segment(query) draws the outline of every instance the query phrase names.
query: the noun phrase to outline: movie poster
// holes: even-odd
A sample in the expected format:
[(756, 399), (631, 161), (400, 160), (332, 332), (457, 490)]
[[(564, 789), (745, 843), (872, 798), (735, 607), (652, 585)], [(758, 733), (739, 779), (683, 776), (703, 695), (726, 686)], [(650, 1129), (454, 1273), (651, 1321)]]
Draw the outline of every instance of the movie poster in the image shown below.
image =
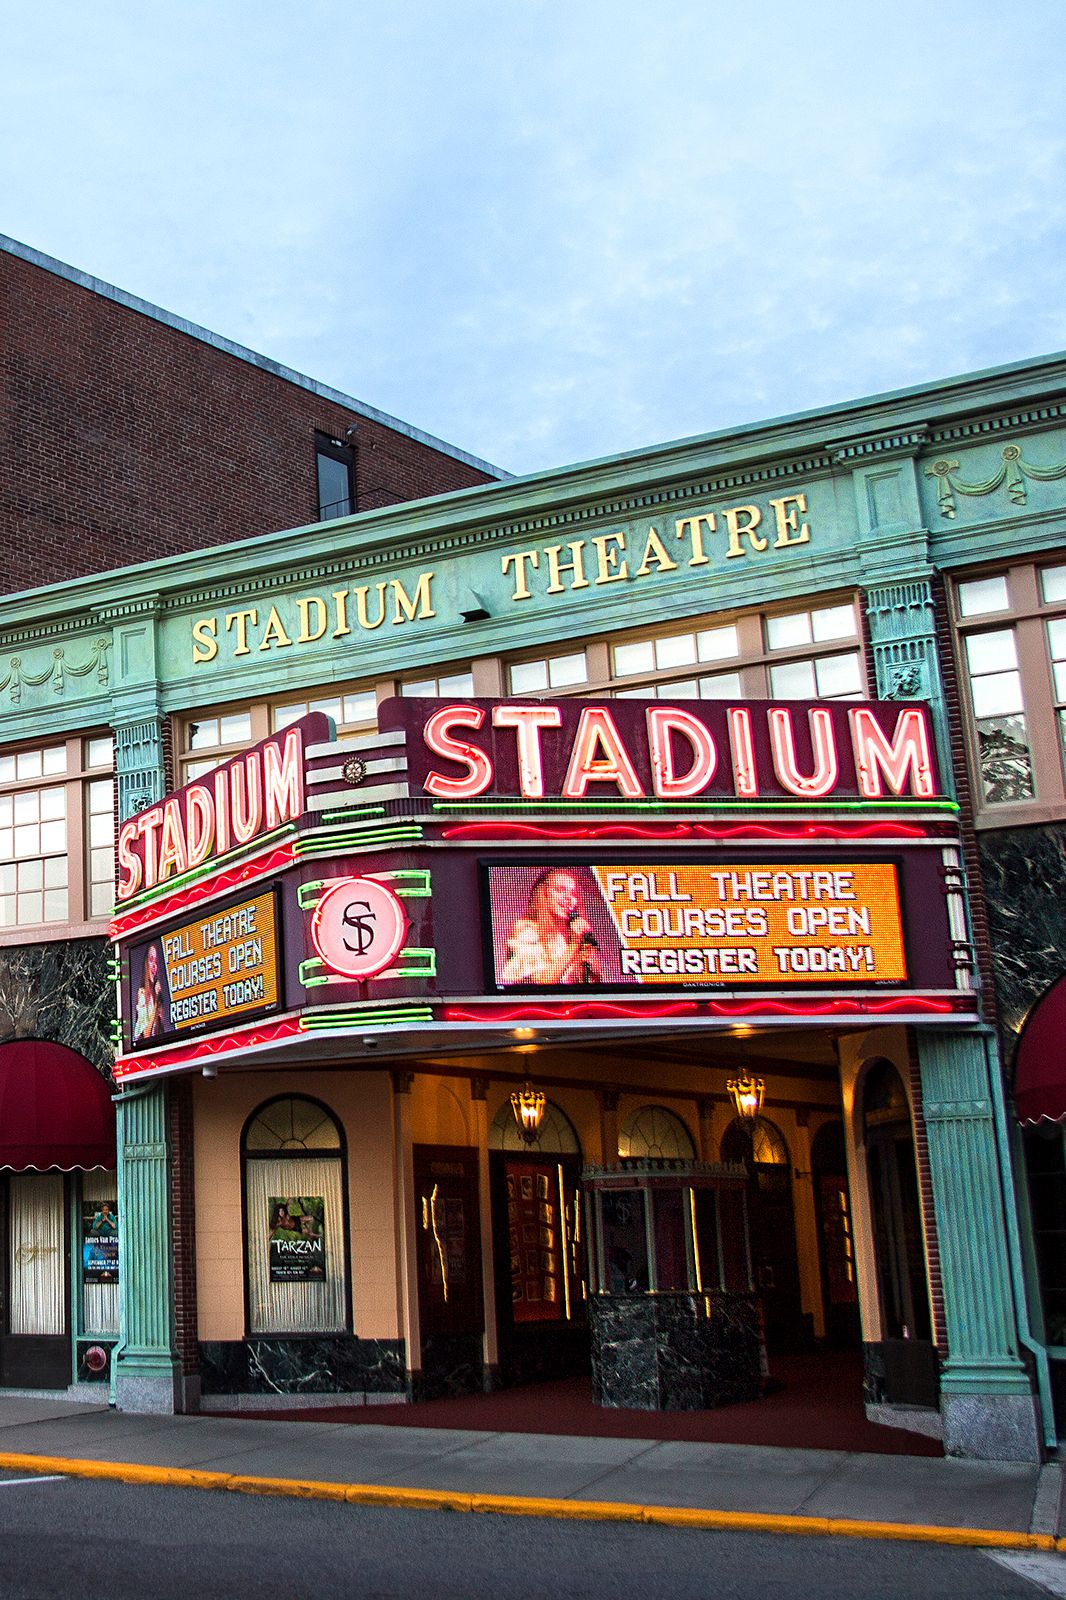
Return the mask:
[(117, 1283), (119, 1279), (117, 1204), (112, 1200), (83, 1201), (83, 1283)]
[(269, 1197), (269, 1282), (284, 1283), (324, 1280), (326, 1275), (325, 1247), (324, 1200), (322, 1196)]

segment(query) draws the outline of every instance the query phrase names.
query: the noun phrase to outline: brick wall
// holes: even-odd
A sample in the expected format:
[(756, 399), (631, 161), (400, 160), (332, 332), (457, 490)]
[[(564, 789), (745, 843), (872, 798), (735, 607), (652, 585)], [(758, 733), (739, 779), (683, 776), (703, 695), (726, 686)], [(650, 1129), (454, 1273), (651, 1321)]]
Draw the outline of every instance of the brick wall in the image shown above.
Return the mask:
[(176, 1349), (185, 1376), (199, 1371), (194, 1185), (192, 1096), (189, 1079), (177, 1077), (167, 1086), (172, 1154), (171, 1169), (172, 1247), (174, 1268)]
[(354, 425), (358, 510), (489, 482), (484, 473), (442, 452), (6, 251), (0, 251), (0, 590), (8, 592), (316, 521), (318, 501), (313, 433), (320, 431), (342, 439)]

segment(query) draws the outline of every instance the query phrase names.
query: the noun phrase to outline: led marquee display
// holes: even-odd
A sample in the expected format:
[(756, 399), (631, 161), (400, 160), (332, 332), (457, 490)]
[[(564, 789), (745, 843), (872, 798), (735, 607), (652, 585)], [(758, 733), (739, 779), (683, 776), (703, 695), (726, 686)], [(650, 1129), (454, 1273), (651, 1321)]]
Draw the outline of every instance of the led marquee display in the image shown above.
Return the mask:
[(133, 1047), (146, 1046), (176, 1034), (223, 1025), (236, 1018), (262, 1013), (278, 1004), (278, 948), (275, 894), (271, 890), (221, 909), (215, 909), (129, 949), (129, 1012)]
[(496, 988), (642, 985), (701, 986), (904, 983), (908, 979), (896, 866), (888, 862), (837, 862), (818, 864), (779, 861), (751, 863), (518, 866), (489, 866), (487, 872)]

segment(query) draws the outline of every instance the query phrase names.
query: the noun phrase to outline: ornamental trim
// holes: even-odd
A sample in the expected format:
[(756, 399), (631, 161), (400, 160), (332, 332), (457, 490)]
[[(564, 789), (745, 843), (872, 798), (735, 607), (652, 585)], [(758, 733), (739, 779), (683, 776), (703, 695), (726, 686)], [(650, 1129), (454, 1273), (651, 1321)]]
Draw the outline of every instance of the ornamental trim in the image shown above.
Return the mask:
[(38, 688), (50, 682), (54, 695), (63, 696), (69, 676), (80, 680), (95, 672), (99, 684), (105, 688), (109, 683), (108, 653), (112, 644), (111, 639), (102, 635), (93, 640), (92, 651), (88, 658), (77, 663), (67, 658), (65, 648), (59, 645), (53, 649), (51, 661), (41, 673), (31, 673), (26, 668), (20, 654), (9, 657), (7, 674), (0, 682), (0, 694), (7, 690), (12, 704), (21, 704), (23, 687)]
[(988, 479), (969, 483), (958, 477), (960, 461), (941, 457), (925, 470), (926, 477), (936, 480), (940, 516), (950, 520), (956, 516), (956, 495), (982, 497), (991, 494), (1006, 484), (1009, 497), (1014, 505), (1026, 506), (1028, 498), (1027, 480), (1054, 481), (1066, 477), (1066, 463), (1056, 467), (1039, 467), (1023, 459), (1021, 446), (1012, 443), (1002, 447), (1000, 467)]

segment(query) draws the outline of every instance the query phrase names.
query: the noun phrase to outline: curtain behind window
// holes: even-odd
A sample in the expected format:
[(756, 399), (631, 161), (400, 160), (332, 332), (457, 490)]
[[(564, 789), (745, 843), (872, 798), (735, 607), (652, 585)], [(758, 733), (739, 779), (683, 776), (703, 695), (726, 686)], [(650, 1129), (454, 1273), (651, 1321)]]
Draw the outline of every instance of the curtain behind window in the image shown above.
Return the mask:
[[(251, 1159), (246, 1162), (246, 1221), (248, 1241), (249, 1325), (251, 1333), (343, 1332), (346, 1326), (345, 1297), (345, 1255), (340, 1160), (288, 1155), (280, 1159)], [(324, 1223), (326, 1279), (305, 1282), (271, 1283), (269, 1279), (269, 1230), (272, 1198), (320, 1195), (324, 1201)]]
[(60, 1335), (65, 1332), (64, 1178), (61, 1174), (13, 1175), (10, 1180), (10, 1330), (11, 1334)]

